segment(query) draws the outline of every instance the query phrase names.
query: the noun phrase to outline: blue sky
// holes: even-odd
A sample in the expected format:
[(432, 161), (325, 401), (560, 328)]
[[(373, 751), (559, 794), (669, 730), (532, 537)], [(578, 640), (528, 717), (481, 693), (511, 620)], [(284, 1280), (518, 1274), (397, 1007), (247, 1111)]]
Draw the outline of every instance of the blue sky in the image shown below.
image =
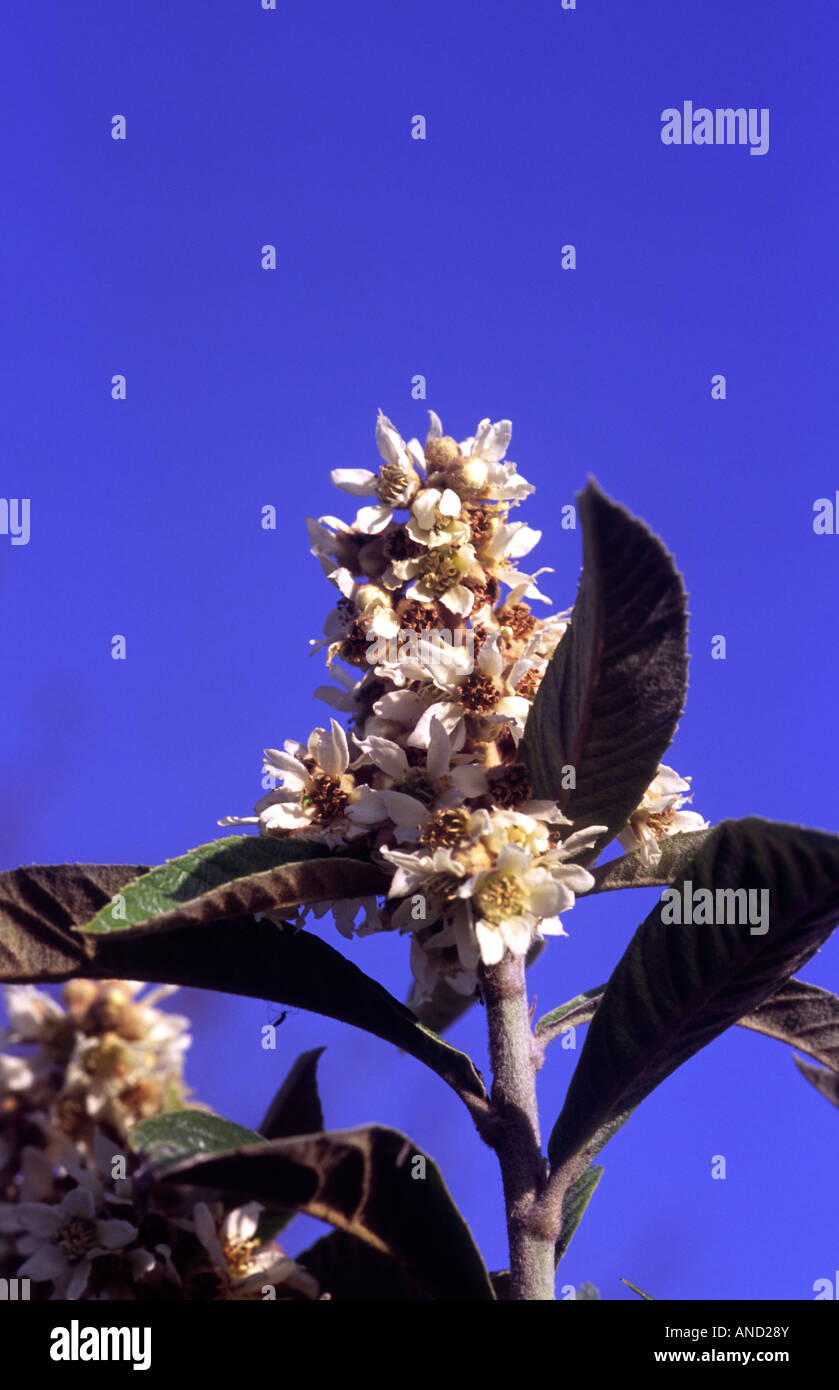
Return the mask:
[[(374, 416), (381, 406), (405, 435), (423, 434), (429, 405), (459, 439), (484, 416), (514, 420), (512, 456), (538, 490), (521, 517), (544, 529), (538, 562), (555, 568), (543, 586), (561, 608), (572, 603), (580, 565), (579, 533), (558, 530), (559, 512), (590, 475), (665, 538), (690, 591), (692, 661), (687, 709), (668, 760), (693, 781), (695, 807), (711, 820), (755, 814), (837, 830), (838, 749), (833, 718), (839, 537), (813, 534), (813, 502), (838, 490), (837, 438), (835, 6), (744, 0), (674, 8), (671, 2), (467, 4), (260, 7), (259, 1), (66, 7), (49, 0), (6, 17), (2, 106), (6, 208), (0, 229), (0, 291), (6, 314), (0, 496), (32, 500), (29, 544), (0, 535), (1, 867), (33, 862), (158, 862), (217, 836), (219, 815), (248, 812), (258, 795), (261, 749), (307, 733), (327, 712), (309, 694), (325, 675), (309, 652), (332, 598), (308, 546), (303, 515), (352, 514), (352, 501), (330, 487), (329, 468), (375, 465)], [(833, 1177), (839, 1144), (836, 1112), (799, 1077), (784, 1046), (735, 1029), (697, 1056), (649, 1098), (603, 1154), (607, 1172), (562, 1268), (561, 1284), (595, 1281), (605, 1298), (631, 1297), (620, 1275), (663, 1298), (805, 1299), (839, 1264)], [(303, 1012), (289, 1014), (276, 1055), (258, 1046), (267, 1004), (190, 991), (177, 1003), (196, 1019), (189, 1077), (203, 1101), (252, 1126), (298, 1051), (326, 1043), (321, 1086), (330, 1127), (377, 1121), (402, 1128), (437, 1158), (493, 1269), (506, 1263), (496, 1164), (443, 1084), (381, 1042)], [(604, 980), (656, 895), (636, 892), (580, 904), (532, 974), (541, 1010)], [(683, 103), (770, 109), (770, 149), (662, 145), (661, 112)], [(408, 982), (407, 942), (383, 937), (348, 944), (325, 922), (317, 930), (401, 997)], [(575, 1054), (555, 1048), (540, 1079), (546, 1130), (557, 1113)], [(830, 941), (802, 976), (831, 989), (839, 983), (839, 943)], [(485, 1066), (484, 1019), (477, 1008), (450, 1035)], [(277, 270), (260, 269), (260, 247), (277, 246)], [(712, 1155), (727, 1156), (727, 1180), (710, 1179)], [(277, 531), (260, 529), (263, 505), (277, 506)], [(711, 376), (726, 375), (726, 400), (711, 400)], [(727, 660), (710, 659), (713, 635), (727, 637)], [(126, 400), (110, 399), (113, 374), (127, 377)], [(427, 377), (427, 401), (411, 399), (414, 374)], [(126, 116), (126, 141), (110, 138), (113, 115)], [(126, 637), (127, 660), (111, 659), (113, 635)], [(300, 1222), (291, 1250), (308, 1241), (315, 1223)], [(560, 268), (565, 244), (576, 246), (577, 269)], [(410, 138), (414, 115), (426, 117), (426, 140)]]

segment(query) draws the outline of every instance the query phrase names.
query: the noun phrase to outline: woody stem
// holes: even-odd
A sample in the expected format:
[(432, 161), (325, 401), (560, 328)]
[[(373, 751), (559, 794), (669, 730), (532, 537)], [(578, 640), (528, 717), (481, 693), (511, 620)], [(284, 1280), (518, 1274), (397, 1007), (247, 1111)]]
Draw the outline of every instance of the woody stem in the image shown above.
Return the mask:
[(487, 1010), (490, 1058), (493, 1075), (491, 1098), (494, 1120), (489, 1141), (499, 1157), (504, 1194), (510, 1255), (510, 1296), (511, 1300), (539, 1301), (554, 1300), (554, 1232), (547, 1228), (537, 1203), (546, 1185), (546, 1163), (542, 1157), (535, 1083), (540, 1056), (532, 1035), (527, 1002), (524, 959), (507, 953), (499, 964), (480, 968), (481, 986)]

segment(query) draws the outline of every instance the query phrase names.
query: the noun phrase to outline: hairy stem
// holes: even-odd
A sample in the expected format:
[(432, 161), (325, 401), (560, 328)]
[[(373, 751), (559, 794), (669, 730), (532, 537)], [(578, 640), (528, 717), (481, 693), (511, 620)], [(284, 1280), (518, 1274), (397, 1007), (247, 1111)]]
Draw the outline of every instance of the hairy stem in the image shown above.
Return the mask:
[(502, 1175), (510, 1253), (510, 1297), (514, 1300), (554, 1300), (554, 1233), (537, 1203), (545, 1187), (546, 1164), (542, 1156), (534, 1079), (542, 1057), (534, 1042), (528, 1011), (524, 960), (507, 954), (498, 965), (481, 967), (481, 981), (488, 1017), (490, 1058), (493, 1075), (491, 1102), (495, 1122), (487, 1137), (498, 1156)]

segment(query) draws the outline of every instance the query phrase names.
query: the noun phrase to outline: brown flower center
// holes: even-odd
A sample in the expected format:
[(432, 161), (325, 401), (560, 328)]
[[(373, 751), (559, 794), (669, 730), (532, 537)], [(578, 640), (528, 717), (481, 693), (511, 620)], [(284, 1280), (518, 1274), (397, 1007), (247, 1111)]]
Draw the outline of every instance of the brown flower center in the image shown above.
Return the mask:
[(459, 688), (459, 697), (462, 704), (468, 709), (477, 713), (487, 713), (493, 710), (498, 699), (499, 692), (490, 677), (478, 672), (474, 672), (464, 679)]
[(430, 818), (420, 839), (420, 843), (433, 850), (443, 847), (451, 847), (460, 842), (466, 834), (468, 825), (468, 817), (465, 811), (455, 808), (446, 808), (439, 810)]
[(70, 1263), (75, 1263), (83, 1259), (96, 1244), (96, 1224), (91, 1219), (75, 1216), (57, 1228), (55, 1241)]
[(313, 774), (310, 785), (301, 797), (301, 805), (312, 810), (312, 818), (315, 823), (327, 823), (344, 815), (349, 799), (349, 793), (341, 786), (341, 779), (321, 771)]
[(494, 769), (488, 773), (491, 798), (496, 805), (507, 808), (520, 804), (529, 799), (532, 793), (531, 779), (526, 769), (521, 764), (515, 764)]
[(527, 605), (522, 603), (503, 608), (498, 616), (501, 622), (510, 628), (514, 637), (520, 639), (530, 636), (536, 627), (536, 619)]

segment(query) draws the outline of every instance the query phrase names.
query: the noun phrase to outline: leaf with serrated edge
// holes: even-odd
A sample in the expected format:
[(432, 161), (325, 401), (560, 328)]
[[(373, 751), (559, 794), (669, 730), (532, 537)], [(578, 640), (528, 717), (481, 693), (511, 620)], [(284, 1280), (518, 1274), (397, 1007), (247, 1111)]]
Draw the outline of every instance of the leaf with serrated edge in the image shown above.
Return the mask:
[(548, 1146), (552, 1167), (559, 1169), (583, 1149), (600, 1127), (634, 1107), (675, 1069), (724, 1030), (776, 994), (787, 979), (818, 950), (839, 920), (839, 836), (751, 818), (724, 822), (713, 831), (683, 874), (696, 893), (700, 888), (770, 890), (771, 916), (766, 934), (753, 934), (749, 925), (728, 924), (677, 926), (663, 923), (661, 901), (636, 932), (611, 977), (594, 1018)]
[(557, 1266), (566, 1253), (571, 1240), (600, 1181), (605, 1170), (602, 1166), (591, 1165), (570, 1185), (565, 1194), (563, 1200), (561, 1230), (555, 1246), (555, 1262)]
[(431, 1068), (469, 1104), (487, 1107), (486, 1088), (471, 1059), (419, 1024), (413, 1013), (342, 955), (313, 934), (247, 916), (198, 926), (180, 926), (165, 932), (84, 934), (73, 929), (99, 911), (124, 884), (137, 877), (138, 869), (131, 866), (61, 865), (0, 872), (0, 981), (8, 983), (54, 983), (73, 978), (122, 979), (188, 986), (264, 999), (317, 1012), (368, 1031), (407, 1052)]
[[(178, 1165), (165, 1171), (169, 1181), (214, 1187), (248, 1200), (269, 1201), (309, 1214), (367, 1242), (377, 1250), (400, 1261), (434, 1298), (448, 1300), (494, 1300), (490, 1279), (466, 1222), (456, 1207), (433, 1160), (397, 1131), (373, 1125), (350, 1130), (270, 1141), (254, 1147)], [(423, 1180), (413, 1177), (417, 1158), (425, 1159)]]
[(355, 858), (331, 857), (323, 845), (294, 838), (274, 840), (268, 837), (232, 836), (199, 847), (146, 873), (121, 891), (118, 905), (107, 906), (79, 929), (90, 934), (161, 931), (249, 914), (294, 911), (299, 905), (377, 894), (386, 891), (390, 879), (374, 864)]
[[(518, 755), (529, 771), (535, 798), (556, 800), (576, 830), (597, 823), (609, 828), (579, 862), (593, 862), (602, 847), (620, 831), (640, 802), (670, 744), (683, 711), (687, 670), (687, 620), (684, 587), (669, 552), (646, 525), (605, 495), (592, 480), (577, 498), (583, 533), (583, 571), (570, 625), (556, 649), (533, 701)], [(564, 787), (562, 768), (575, 768), (575, 788)]]

